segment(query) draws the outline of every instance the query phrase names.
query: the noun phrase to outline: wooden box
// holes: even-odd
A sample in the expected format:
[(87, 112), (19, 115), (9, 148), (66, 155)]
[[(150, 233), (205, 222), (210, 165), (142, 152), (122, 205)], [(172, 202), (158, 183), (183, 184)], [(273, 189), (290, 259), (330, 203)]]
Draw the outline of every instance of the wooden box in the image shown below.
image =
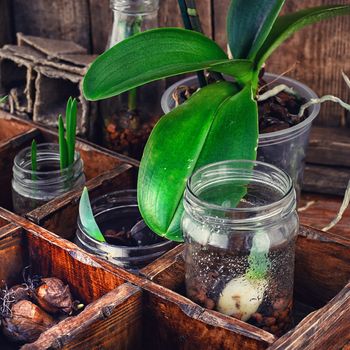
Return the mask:
[[(67, 318), (42, 334), (37, 341), (29, 345), (23, 346), (23, 349), (31, 350), (38, 349), (139, 349), (142, 335), (142, 292), (140, 288), (125, 282), (125, 278), (109, 272), (74, 245), (28, 222), (26, 229), (14, 223), (18, 220), (26, 220), (0, 209), (0, 222), (12, 222), (0, 228), (0, 280), (4, 281), (8, 286), (22, 282), (22, 272), (25, 267), (30, 266), (32, 272), (43, 277), (56, 277), (61, 279), (70, 286), (73, 296), (85, 305), (84, 310), (77, 315)], [(1, 349), (16, 349), (20, 347), (9, 342), (1, 334), (0, 339)]]
[[(31, 123), (14, 117), (4, 112), (0, 112), (0, 180), (2, 190), (0, 194), (0, 206), (12, 211), (11, 185), (13, 160), (17, 153), (24, 148), (29, 146), (34, 138), (39, 143), (51, 142), (58, 143), (57, 133)], [(88, 187), (94, 188), (96, 183), (103, 184), (105, 180), (114, 178), (122, 173), (128, 173), (124, 176), (119, 178), (131, 186), (135, 181), (135, 175), (131, 164), (136, 162), (129, 158), (109, 152), (80, 139), (78, 139), (76, 145), (77, 150), (79, 151), (84, 164), (84, 171), (86, 178)]]
[(246, 323), (202, 307), (186, 298), (184, 286), (185, 273), (182, 255), (183, 246), (179, 246), (142, 270), (141, 274), (155, 283), (143, 287), (149, 292), (144, 294), (146, 312), (145, 333), (150, 349), (228, 349), (232, 350), (259, 349), (284, 349), (322, 350), (341, 349), (350, 339), (350, 284), (347, 284), (350, 278), (350, 240), (328, 234), (306, 227), (302, 227), (297, 242), (295, 280), (295, 315), (296, 327), (278, 340), (274, 335)]

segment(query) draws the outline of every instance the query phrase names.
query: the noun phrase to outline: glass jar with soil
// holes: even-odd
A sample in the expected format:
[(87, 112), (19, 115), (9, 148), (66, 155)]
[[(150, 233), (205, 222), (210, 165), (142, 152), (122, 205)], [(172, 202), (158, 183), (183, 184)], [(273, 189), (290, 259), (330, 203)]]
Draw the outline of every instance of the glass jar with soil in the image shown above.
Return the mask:
[[(145, 145), (149, 135), (161, 114), (161, 108), (159, 102), (161, 96), (164, 90), (164, 83), (161, 81), (150, 83), (142, 87), (137, 88), (100, 103), (100, 112), (103, 116), (102, 137), (104, 146), (115, 151), (135, 158), (140, 159)], [(133, 35), (143, 31), (158, 27), (158, 18), (159, 0), (110, 0), (110, 5), (113, 12), (113, 25), (108, 44), (107, 49), (111, 48), (116, 44)], [(125, 62), (119, 62), (127, 68), (128, 64), (126, 56)]]
[(165, 239), (157, 235), (150, 230), (143, 221), (137, 205), (137, 194), (136, 190), (125, 190), (110, 193), (97, 198), (91, 201), (92, 210), (96, 221), (106, 241), (107, 242), (100, 242), (88, 235), (81, 222), (79, 217), (75, 243), (88, 252), (95, 254), (119, 266), (136, 272), (141, 268), (150, 263), (175, 246), (174, 242)]
[(31, 147), (26, 148), (19, 152), (14, 159), (12, 185), (13, 211), (19, 214), (24, 214), (71, 190), (82, 188), (85, 183), (85, 176), (83, 170), (83, 162), (78, 152), (75, 152), (75, 159), (73, 164), (62, 170), (60, 168), (60, 161), (59, 144), (46, 143), (37, 145), (37, 171), (32, 171), (31, 152)]
[(184, 198), (185, 213), (182, 220), (182, 226), (185, 242), (186, 288), (188, 297), (206, 308), (213, 309), (257, 326), (277, 335), (281, 335), (288, 330), (292, 323), (292, 317), (295, 245), (299, 224), (296, 208), (296, 197), (292, 182), (288, 175), (274, 166), (265, 163), (248, 161), (226, 161), (209, 165), (200, 169), (189, 179)]

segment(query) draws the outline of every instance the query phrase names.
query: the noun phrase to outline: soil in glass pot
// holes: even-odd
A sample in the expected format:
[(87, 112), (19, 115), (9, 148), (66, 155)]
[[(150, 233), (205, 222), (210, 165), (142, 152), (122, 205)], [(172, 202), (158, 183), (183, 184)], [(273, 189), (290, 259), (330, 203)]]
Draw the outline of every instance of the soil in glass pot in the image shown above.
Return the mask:
[(44, 143), (37, 146), (37, 171), (32, 171), (31, 154), (31, 147), (28, 147), (19, 152), (14, 159), (12, 185), (12, 199), (14, 212), (22, 215), (72, 190), (78, 189), (83, 187), (85, 183), (85, 176), (83, 170), (83, 162), (80, 156), (79, 152), (75, 152), (75, 160), (73, 164), (62, 170), (60, 168), (59, 144)]
[(215, 310), (257, 326), (276, 335), (281, 335), (290, 329), (292, 322), (295, 245), (299, 224), (296, 208), (296, 197), (292, 182), (288, 175), (272, 165), (260, 162), (242, 161), (226, 161), (209, 165), (200, 169), (189, 179), (184, 198), (185, 213), (182, 220), (182, 226), (185, 242), (186, 287), (188, 297), (204, 307)]
[[(158, 81), (146, 85), (132, 90), (113, 98), (100, 103), (100, 110), (103, 117), (103, 145), (108, 148), (120, 153), (130, 156), (137, 159), (141, 159), (144, 147), (151, 131), (161, 115), (161, 110), (159, 101), (164, 89), (164, 82)], [(158, 27), (158, 18), (159, 0), (110, 0), (110, 4), (114, 17), (112, 30), (107, 47), (107, 50), (123, 40), (133, 35), (146, 30)]]
[(107, 242), (99, 242), (88, 235), (84, 229), (79, 218), (75, 242), (86, 251), (97, 255), (119, 266), (130, 270), (137, 273), (139, 269), (150, 263), (175, 246), (174, 242), (165, 239), (157, 235), (150, 230), (143, 221), (137, 205), (137, 195), (136, 190), (124, 190), (110, 193), (97, 198), (91, 201), (92, 210), (96, 221)]

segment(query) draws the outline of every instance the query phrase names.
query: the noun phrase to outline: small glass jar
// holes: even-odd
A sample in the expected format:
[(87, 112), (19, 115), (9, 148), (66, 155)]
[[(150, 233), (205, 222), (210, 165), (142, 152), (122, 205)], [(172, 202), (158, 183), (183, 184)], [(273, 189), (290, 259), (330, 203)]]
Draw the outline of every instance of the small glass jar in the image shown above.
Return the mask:
[(31, 147), (28, 147), (19, 152), (14, 159), (12, 185), (12, 199), (14, 212), (20, 214), (24, 214), (71, 190), (81, 188), (85, 183), (85, 176), (83, 170), (83, 163), (78, 152), (75, 152), (75, 160), (72, 165), (60, 171), (60, 165), (59, 144), (45, 143), (37, 145), (37, 171), (32, 171), (31, 156)]
[(284, 172), (272, 165), (260, 162), (246, 161), (225, 161), (205, 166), (194, 173), (188, 182), (184, 197), (185, 212), (182, 221), (182, 228), (185, 240), (186, 288), (188, 297), (202, 305), (258, 326), (276, 335), (282, 335), (291, 325), (291, 312), (293, 300), (295, 245), (299, 227), (299, 222), (296, 210), (296, 196), (291, 178)]
[(78, 220), (75, 243), (88, 252), (99, 256), (111, 262), (116, 265), (137, 272), (141, 268), (150, 263), (175, 246), (174, 242), (165, 239), (152, 232), (145, 224), (141, 217), (138, 207), (136, 190), (125, 190), (110, 193), (97, 198), (91, 201), (92, 210), (97, 223), (107, 242), (100, 242), (92, 238), (85, 232), (79, 217)]
[[(164, 89), (164, 81), (156, 81), (136, 88), (100, 103), (100, 112), (103, 117), (103, 145), (112, 150), (137, 159), (141, 159), (144, 147), (151, 131), (161, 115), (160, 99)], [(158, 28), (158, 18), (159, 0), (110, 0), (110, 5), (113, 12), (113, 24), (107, 47), (107, 50), (116, 44), (138, 33), (154, 28)], [(123, 66), (123, 61), (119, 63)]]

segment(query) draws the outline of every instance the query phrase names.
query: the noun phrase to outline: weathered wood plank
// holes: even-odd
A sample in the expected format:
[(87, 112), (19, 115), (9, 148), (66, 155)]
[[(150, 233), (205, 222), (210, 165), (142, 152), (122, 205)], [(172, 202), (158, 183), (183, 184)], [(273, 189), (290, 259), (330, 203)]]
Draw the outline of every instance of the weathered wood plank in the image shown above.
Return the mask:
[[(341, 205), (342, 199), (341, 197), (330, 196), (309, 194), (303, 194), (300, 206), (303, 209), (298, 213), (302, 224), (320, 229), (328, 225), (336, 216)], [(345, 212), (341, 221), (328, 232), (350, 239), (350, 208)]]
[(343, 196), (350, 178), (350, 168), (340, 167), (332, 167), (319, 165), (307, 164), (305, 168), (304, 178), (303, 183), (303, 190), (309, 192), (319, 193), (326, 194), (333, 194)]
[(89, 1), (91, 28), (92, 48), (92, 52), (95, 53), (100, 54), (105, 51), (110, 33), (112, 29), (113, 17), (112, 11), (110, 7), (110, 0), (89, 0)]
[(309, 146), (308, 145), (306, 161), (309, 163), (349, 167), (350, 167), (350, 131), (345, 128), (329, 128), (313, 127), (311, 131)]
[(349, 325), (350, 323), (350, 284), (348, 284), (334, 299), (323, 308), (311, 314), (307, 317), (294, 329), (276, 341), (268, 350), (301, 350), (340, 349), (348, 342), (350, 335)]
[(81, 45), (89, 50), (91, 49), (90, 36), (90, 26), (88, 0), (53, 0), (49, 1), (43, 0), (30, 1), (24, 0), (13, 0), (14, 15), (14, 23), (15, 31), (30, 35), (35, 35), (44, 37), (71, 40)]
[(15, 36), (13, 30), (13, 24), (11, 20), (12, 16), (11, 5), (11, 0), (0, 0), (0, 47), (1, 47), (5, 44), (9, 44), (14, 42), (15, 38)]

